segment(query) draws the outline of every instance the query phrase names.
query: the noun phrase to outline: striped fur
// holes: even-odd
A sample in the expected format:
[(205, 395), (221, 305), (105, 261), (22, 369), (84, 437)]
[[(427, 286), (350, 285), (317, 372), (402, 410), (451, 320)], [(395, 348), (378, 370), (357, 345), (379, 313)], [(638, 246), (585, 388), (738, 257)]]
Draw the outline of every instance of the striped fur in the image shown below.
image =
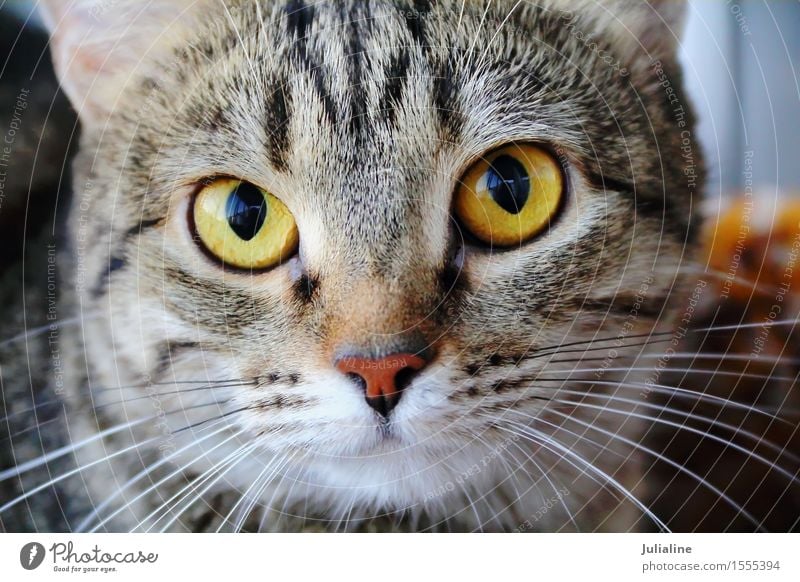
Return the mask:
[[(88, 463), (152, 437), (140, 455), (121, 455), (88, 469), (86, 483), (95, 506), (129, 486), (85, 526), (113, 529), (253, 529), (366, 528), (514, 530), (529, 521), (533, 530), (645, 528), (639, 507), (577, 460), (577, 455), (639, 497), (647, 492), (639, 458), (610, 434), (636, 441), (642, 428), (635, 419), (573, 407), (574, 393), (604, 393), (607, 387), (549, 379), (599, 377), (572, 371), (595, 366), (614, 349), (614, 368), (629, 366), (646, 347), (629, 339), (671, 319), (669, 300), (683, 284), (677, 273), (694, 236), (692, 196), (703, 180), (699, 151), (693, 151), (694, 186), (687, 180), (684, 138), (694, 125), (674, 57), (673, 12), (669, 4), (569, 2), (245, 2), (159, 2), (157, 10), (124, 1), (106, 10), (52, 6), (49, 15), (61, 80), (83, 121), (68, 252), (75, 288), (63, 308), (85, 317), (83, 340), (72, 346), (69, 389), (74, 438), (86, 438), (128, 419), (153, 416), (154, 405), (178, 411), (80, 449), (79, 462)], [(516, 141), (541, 142), (562, 161), (570, 188), (562, 211), (547, 233), (519, 248), (491, 252), (464, 240), (449, 211), (457, 178), (470, 162), (498, 145)], [(212, 176), (236, 176), (265, 187), (280, 197), (298, 220), (300, 254), (274, 270), (258, 274), (226, 273), (199, 251), (187, 226), (187, 206), (199, 183)], [(353, 384), (333, 368), (332, 359), (342, 348), (387, 351), (411, 337), (435, 350), (436, 360), (410, 385), (389, 424), (380, 422)], [(156, 519), (165, 502), (240, 445), (255, 447), (216, 482), (175, 518)], [(248, 487), (275, 472), (241, 520), (223, 523)], [(519, 436), (522, 425), (557, 438), (570, 453)], [(225, 418), (229, 428), (192, 449), (216, 417)], [(170, 458), (144, 480), (128, 482), (160, 458)], [(152, 390), (173, 393), (115, 404), (121, 396), (149, 396)], [(530, 521), (553, 494), (559, 499), (547, 514)], [(76, 40), (75, 28), (87, 23), (90, 42)], [(676, 121), (673, 93), (684, 108), (683, 122)], [(563, 420), (566, 413), (608, 434)], [(226, 381), (219, 388), (191, 391), (212, 381)], [(177, 477), (147, 489), (178, 468)], [(624, 338), (623, 346), (596, 338)]]

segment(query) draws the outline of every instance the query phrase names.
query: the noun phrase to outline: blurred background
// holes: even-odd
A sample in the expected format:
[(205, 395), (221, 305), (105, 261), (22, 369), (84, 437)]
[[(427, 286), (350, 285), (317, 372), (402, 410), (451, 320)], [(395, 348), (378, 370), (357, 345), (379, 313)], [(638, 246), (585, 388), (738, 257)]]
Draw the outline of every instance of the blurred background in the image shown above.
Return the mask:
[(777, 185), (786, 190), (796, 190), (800, 182), (800, 81), (798, 77), (800, 62), (800, 3), (793, 0), (747, 0), (739, 2), (727, 0), (693, 0), (690, 4), (690, 12), (681, 54), (687, 86), (700, 118), (699, 137), (705, 151), (710, 171), (709, 195), (739, 191), (744, 187), (743, 160), (747, 151), (753, 151), (753, 183), (764, 190)]

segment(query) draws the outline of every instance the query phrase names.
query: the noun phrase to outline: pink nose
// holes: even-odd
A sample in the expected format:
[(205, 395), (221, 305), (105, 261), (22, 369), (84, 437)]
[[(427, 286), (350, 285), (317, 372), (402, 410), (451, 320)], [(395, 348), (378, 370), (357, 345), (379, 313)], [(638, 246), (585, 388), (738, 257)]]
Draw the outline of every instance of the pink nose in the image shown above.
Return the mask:
[(398, 402), (403, 390), (415, 375), (427, 365), (428, 361), (424, 358), (418, 355), (407, 353), (397, 353), (379, 358), (369, 358), (357, 356), (346, 356), (337, 360), (336, 365), (337, 369), (351, 377), (362, 385), (365, 391), (365, 396), (368, 404), (382, 415), (387, 416)]

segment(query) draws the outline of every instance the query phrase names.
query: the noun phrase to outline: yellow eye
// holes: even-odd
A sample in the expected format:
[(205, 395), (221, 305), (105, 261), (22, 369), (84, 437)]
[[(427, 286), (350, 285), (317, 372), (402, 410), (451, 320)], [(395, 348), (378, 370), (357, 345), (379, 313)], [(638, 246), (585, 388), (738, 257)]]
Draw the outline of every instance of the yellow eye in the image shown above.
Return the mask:
[(482, 242), (496, 246), (514, 246), (526, 241), (547, 228), (558, 209), (564, 193), (564, 180), (561, 167), (551, 154), (536, 146), (525, 144), (512, 144), (499, 149), (472, 165), (464, 175), (455, 193), (454, 206), (455, 214), (464, 226)]
[(284, 204), (274, 196), (247, 182), (222, 177), (204, 187), (196, 196), (192, 212), (196, 233), (207, 250), (225, 264), (242, 269), (265, 269), (276, 265), (290, 257), (296, 252), (299, 238), (297, 227), (294, 218)]

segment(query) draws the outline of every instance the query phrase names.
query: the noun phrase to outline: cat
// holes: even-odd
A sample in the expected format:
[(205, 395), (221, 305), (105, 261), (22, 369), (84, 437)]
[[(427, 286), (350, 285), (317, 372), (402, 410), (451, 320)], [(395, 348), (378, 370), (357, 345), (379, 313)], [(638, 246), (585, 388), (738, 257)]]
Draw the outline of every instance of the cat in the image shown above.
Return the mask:
[[(676, 55), (685, 4), (671, 1), (401, 2), (208, 1), (44, 2), (55, 71), (81, 122), (80, 146), (73, 163), (73, 201), (52, 261), (58, 270), (57, 322), (40, 338), (65, 442), (0, 469), (0, 478), (25, 484), (0, 498), (0, 517), (13, 527), (78, 531), (664, 531), (668, 525), (643, 502), (652, 491), (649, 451), (640, 444), (647, 422), (632, 410), (658, 391), (658, 358), (676, 337), (671, 328), (694, 291), (683, 270), (696, 248), (697, 204), (705, 174)], [(31, 521), (30, 506), (47, 494), (54, 510)]]

